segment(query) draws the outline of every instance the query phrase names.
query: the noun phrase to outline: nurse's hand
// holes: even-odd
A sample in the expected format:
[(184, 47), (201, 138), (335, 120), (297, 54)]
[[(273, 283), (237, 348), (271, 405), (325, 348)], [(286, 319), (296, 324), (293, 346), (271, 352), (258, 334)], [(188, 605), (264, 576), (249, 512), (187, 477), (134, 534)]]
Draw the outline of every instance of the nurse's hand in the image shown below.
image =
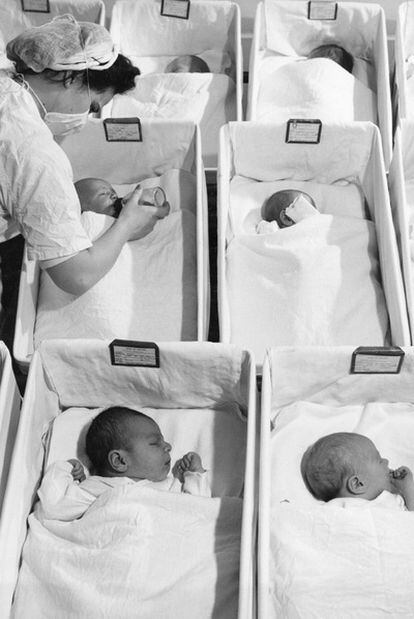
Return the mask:
[(150, 233), (153, 229), (157, 221), (167, 216), (170, 210), (170, 205), (166, 201), (161, 207), (138, 204), (139, 199), (142, 193), (142, 189), (138, 185), (124, 204), (117, 221), (123, 224), (127, 223), (129, 232), (128, 241), (141, 239)]

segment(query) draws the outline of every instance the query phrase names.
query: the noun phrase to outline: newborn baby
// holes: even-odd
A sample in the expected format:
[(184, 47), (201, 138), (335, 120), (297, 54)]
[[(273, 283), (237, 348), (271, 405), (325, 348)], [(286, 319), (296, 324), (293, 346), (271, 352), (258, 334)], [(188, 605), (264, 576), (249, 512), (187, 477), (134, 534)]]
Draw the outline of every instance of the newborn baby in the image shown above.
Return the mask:
[(311, 196), (304, 192), (297, 190), (279, 190), (273, 194), (266, 200), (261, 209), (261, 214), (263, 221), (259, 222), (257, 229), (257, 233), (267, 233), (276, 231), (280, 228), (289, 227), (306, 218), (319, 213)]
[(353, 56), (342, 47), (336, 44), (325, 44), (315, 48), (308, 54), (307, 59), (320, 58), (327, 58), (332, 60), (338, 64), (350, 73), (352, 73), (354, 62)]
[(38, 492), (41, 518), (68, 521), (80, 518), (99, 496), (110, 489), (129, 484), (138, 483), (147, 488), (178, 493), (182, 492), (200, 496), (210, 497), (211, 493), (207, 476), (207, 471), (203, 468), (200, 456), (193, 452), (189, 452), (176, 462), (169, 476), (171, 461), (170, 454), (171, 446), (164, 438), (157, 423), (142, 412), (127, 408), (114, 406), (107, 409), (96, 416), (89, 427), (86, 437), (86, 453), (92, 465), (94, 475), (86, 478), (83, 465), (76, 459), (55, 462), (47, 468)]
[(382, 458), (371, 440), (357, 433), (339, 432), (321, 438), (308, 448), (302, 458), (301, 465), (302, 476), (308, 489), (315, 498), (330, 503), (334, 501), (341, 507), (354, 507), (363, 506), (366, 501), (374, 501), (379, 506), (414, 511), (414, 484), (412, 472), (405, 465), (393, 471), (389, 469), (387, 459)]
[[(91, 211), (116, 218), (119, 216), (123, 203), (131, 194), (122, 198), (119, 197), (113, 187), (106, 180), (95, 178), (85, 178), (78, 181), (74, 184), (80, 201), (82, 212)], [(161, 187), (156, 187), (143, 190), (138, 200), (138, 204), (153, 206), (163, 206), (167, 204), (165, 193)]]
[(210, 71), (208, 64), (204, 60), (199, 57), (195, 55), (183, 55), (176, 58), (168, 64), (165, 70), (165, 73), (209, 73)]

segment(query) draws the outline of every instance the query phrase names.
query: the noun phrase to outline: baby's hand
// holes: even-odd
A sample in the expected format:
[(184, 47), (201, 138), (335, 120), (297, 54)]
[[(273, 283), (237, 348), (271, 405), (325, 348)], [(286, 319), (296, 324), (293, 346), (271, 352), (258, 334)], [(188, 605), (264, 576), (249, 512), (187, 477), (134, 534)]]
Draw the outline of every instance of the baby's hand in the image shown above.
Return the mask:
[(81, 482), (85, 480), (86, 478), (83, 465), (82, 464), (79, 460), (75, 459), (71, 459), (67, 461), (72, 464), (72, 468), (71, 473), (72, 476), (74, 481), (78, 481)]
[(202, 465), (202, 462), (200, 457), (197, 453), (193, 452), (189, 452), (176, 462), (173, 468), (173, 475), (179, 479), (182, 483), (184, 480), (184, 473), (188, 471), (189, 472), (198, 472), (202, 473), (206, 471), (205, 470)]
[(406, 466), (402, 466), (397, 469), (391, 472), (390, 477), (392, 487), (400, 494), (404, 497), (407, 490), (413, 487), (413, 475), (410, 469)]

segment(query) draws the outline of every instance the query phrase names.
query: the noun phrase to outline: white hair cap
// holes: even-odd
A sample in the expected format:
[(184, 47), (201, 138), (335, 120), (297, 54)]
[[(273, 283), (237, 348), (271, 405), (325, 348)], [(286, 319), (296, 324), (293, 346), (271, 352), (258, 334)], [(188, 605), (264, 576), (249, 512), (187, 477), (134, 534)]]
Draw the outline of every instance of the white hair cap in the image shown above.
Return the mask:
[(66, 70), (82, 70), (87, 68), (95, 70), (103, 70), (109, 68), (116, 60), (118, 52), (108, 31), (102, 26), (89, 22), (78, 22), (70, 13), (55, 18), (51, 21), (41, 26), (28, 29), (10, 41), (6, 46), (7, 58), (21, 65), (22, 63), (35, 72), (40, 74), (45, 68), (57, 71)]

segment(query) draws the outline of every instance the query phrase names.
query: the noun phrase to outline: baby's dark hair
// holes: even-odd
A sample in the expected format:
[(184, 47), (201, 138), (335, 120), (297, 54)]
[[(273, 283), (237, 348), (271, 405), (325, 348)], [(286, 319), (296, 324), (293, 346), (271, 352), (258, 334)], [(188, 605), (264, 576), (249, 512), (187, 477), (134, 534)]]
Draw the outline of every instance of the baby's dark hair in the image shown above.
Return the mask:
[(194, 55), (188, 54), (190, 55), (183, 55), (176, 58), (168, 64), (166, 68), (166, 72), (176, 73), (177, 72), (181, 72), (181, 67), (180, 63), (187, 63), (189, 72), (202, 73), (209, 73), (210, 69), (208, 65), (200, 56)]
[(317, 47), (310, 52), (307, 58), (309, 59), (316, 58), (327, 58), (332, 60), (338, 64), (343, 68), (352, 74), (354, 64), (354, 60), (353, 56), (342, 47), (336, 44), (331, 44), (325, 44)]
[(300, 190), (292, 189), (284, 189), (276, 192), (267, 198), (261, 209), (261, 215), (264, 220), (269, 221), (273, 221), (275, 218), (275, 210), (284, 209), (288, 208), (296, 198), (301, 195), (305, 196), (312, 206), (317, 207), (312, 197), (308, 194)]
[(340, 491), (348, 478), (356, 473), (355, 468), (356, 456), (354, 450), (355, 439), (359, 436), (354, 433), (340, 432), (322, 437), (307, 449), (301, 460), (301, 472), (306, 487), (315, 498), (326, 502), (339, 496)]
[(110, 468), (107, 456), (112, 449), (127, 448), (129, 444), (130, 431), (128, 427), (128, 421), (133, 420), (139, 417), (150, 419), (144, 413), (126, 407), (118, 406), (114, 406), (108, 408), (97, 415), (93, 420), (87, 432), (85, 443), (86, 453), (93, 467), (95, 474), (105, 474)]

